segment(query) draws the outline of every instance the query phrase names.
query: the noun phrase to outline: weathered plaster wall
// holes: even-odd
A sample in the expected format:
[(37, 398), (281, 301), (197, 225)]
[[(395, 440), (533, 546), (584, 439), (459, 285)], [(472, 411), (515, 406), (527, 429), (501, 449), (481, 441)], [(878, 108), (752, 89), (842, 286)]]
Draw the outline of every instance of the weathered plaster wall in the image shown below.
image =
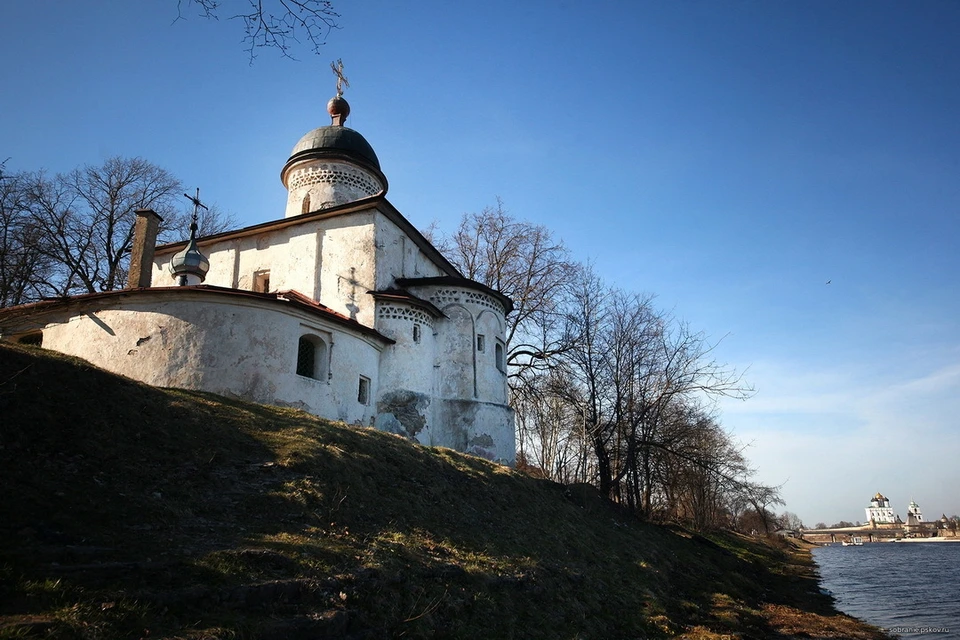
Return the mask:
[[(263, 403), (297, 407), (320, 416), (367, 425), (374, 420), (381, 345), (307, 313), (225, 295), (164, 296), (162, 300), (148, 292), (109, 302), (52, 313), (44, 319), (43, 347), (84, 358), (97, 366), (153, 385), (204, 390)], [(318, 381), (295, 374), (299, 337), (305, 333), (325, 338), (330, 376)], [(358, 387), (361, 374), (370, 380), (370, 400), (365, 405), (358, 402)]]
[[(473, 398), (483, 402), (506, 404), (508, 399), (505, 361), (501, 361), (501, 367), (497, 367), (496, 346), (504, 344), (505, 322), (504, 310), (500, 303), (485, 293), (465, 287), (443, 286), (413, 287), (412, 292), (434, 304), (446, 315), (446, 319), (437, 323), (439, 396), (444, 398), (459, 399)], [(483, 345), (478, 340), (478, 336), (483, 336)]]
[[(269, 231), (258, 235), (200, 244), (200, 249), (210, 260), (210, 268), (204, 284), (257, 291), (257, 274), (269, 273), (269, 291), (293, 289), (317, 300), (334, 311), (355, 319), (368, 326), (374, 326), (374, 302), (366, 293), (375, 287), (375, 250), (374, 213), (372, 209)], [(169, 286), (173, 284), (168, 265), (172, 254), (163, 254), (154, 260), (153, 286)]]
[[(375, 325), (375, 303), (366, 292), (393, 288), (396, 278), (429, 277), (444, 275), (441, 269), (428, 258), (411, 238), (385, 215), (373, 208), (267, 231), (260, 234), (211, 242), (200, 241), (200, 249), (211, 263), (204, 284), (248, 290), (260, 290), (263, 274), (269, 274), (269, 291), (293, 289), (313, 298), (328, 307), (368, 326)], [(157, 256), (154, 263), (153, 286), (169, 286), (175, 283), (169, 272), (170, 253)]]
[[(323, 161), (314, 159), (297, 164), (286, 174), (286, 183), (288, 194), (285, 217), (290, 217), (358, 200), (375, 195), (383, 191), (384, 185), (377, 176), (351, 163), (332, 161)], [(309, 195), (309, 202), (305, 207), (303, 199)]]
[(378, 214), (375, 220), (377, 273), (375, 286), (378, 291), (395, 287), (394, 279), (405, 278), (434, 277), (444, 275), (441, 269), (425, 255), (414, 241), (391, 220), (382, 214)]
[(514, 411), (507, 405), (494, 403), (448, 399), (435, 400), (431, 428), (422, 433), (418, 439), (423, 444), (448, 447), (511, 466), (515, 464), (515, 430)]
[(397, 342), (381, 352), (380, 369), (380, 393), (377, 400), (377, 428), (411, 438), (417, 439), (431, 420), (434, 390), (436, 350), (435, 325), (438, 320), (417, 306), (393, 301), (379, 301), (377, 307), (377, 331)]
[[(323, 416), (368, 424), (373, 417), (378, 428), (403, 435), (424, 444), (451, 447), (511, 465), (515, 459), (514, 413), (509, 407), (505, 363), (497, 360), (497, 345), (503, 345), (505, 326), (503, 305), (496, 299), (470, 286), (415, 286), (411, 292), (442, 310), (442, 318), (414, 304), (379, 301), (368, 292), (395, 288), (397, 278), (424, 278), (446, 275), (388, 215), (374, 208), (314, 220), (250, 236), (200, 244), (211, 265), (206, 284), (251, 290), (258, 288), (257, 274), (269, 273), (269, 291), (294, 289), (396, 341), (378, 352), (376, 365), (363, 359), (370, 356), (370, 349), (343, 348), (335, 334), (331, 346), (332, 359), (342, 359), (330, 370), (347, 376), (350, 384), (318, 381), (293, 375), (299, 327), (284, 327), (282, 342), (292, 350), (284, 364), (260, 362), (244, 373), (243, 394), (262, 402), (293, 404)], [(263, 331), (255, 325), (271, 325), (269, 318), (245, 318), (241, 323), (252, 336), (246, 350), (278, 349), (276, 329)], [(371, 378), (371, 407), (356, 409), (358, 375)], [(167, 255), (157, 258), (154, 284), (165, 284)], [(235, 337), (208, 333), (193, 340), (217, 342)], [(238, 379), (223, 388), (238, 389)], [(243, 369), (236, 358), (229, 367)], [(419, 326), (419, 340), (414, 338), (414, 326)], [(211, 391), (226, 392), (208, 385)]]
[[(423, 286), (413, 288), (413, 293), (439, 307), (445, 317), (434, 320), (435, 350), (431, 378), (433, 391), (429, 406), (413, 395), (404, 396), (407, 401), (425, 416), (424, 426), (413, 437), (422, 444), (448, 447), (511, 465), (515, 463), (514, 412), (508, 405), (506, 372), (497, 368), (495, 345), (503, 340), (505, 327), (503, 308), (497, 301), (482, 292), (462, 287)], [(381, 367), (383, 379), (392, 381), (383, 385), (384, 393), (389, 389), (408, 390), (413, 372), (408, 364), (399, 366), (403, 374), (395, 377), (389, 372), (392, 365)], [(387, 363), (394, 346), (383, 352), (382, 363)], [(482, 351), (477, 339), (478, 335), (484, 335)]]
[(451, 304), (441, 308), (447, 318), (438, 324), (439, 357), (437, 360), (438, 396), (444, 398), (477, 399), (474, 339), (474, 319), (470, 311), (460, 304)]
[(342, 216), (338, 216), (324, 221), (324, 235), (319, 269), (320, 275), (320, 303), (369, 327), (375, 326), (375, 301), (366, 293), (375, 288), (375, 241), (374, 218), (376, 214), (374, 209)]
[[(478, 398), (493, 402), (508, 403), (508, 392), (504, 343), (505, 323), (503, 315), (489, 308), (481, 307), (478, 312), (475, 322), (475, 330), (476, 336), (484, 336), (484, 348), (482, 352), (477, 346), (476, 360), (477, 392)], [(499, 344), (501, 357), (498, 367), (497, 350)]]

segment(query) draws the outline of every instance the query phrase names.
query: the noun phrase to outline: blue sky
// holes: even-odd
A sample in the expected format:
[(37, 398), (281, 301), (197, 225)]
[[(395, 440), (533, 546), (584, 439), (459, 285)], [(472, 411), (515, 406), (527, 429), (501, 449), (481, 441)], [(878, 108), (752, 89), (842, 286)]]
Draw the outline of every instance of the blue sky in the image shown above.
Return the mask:
[(500, 197), (513, 216), (549, 226), (581, 260), (592, 260), (606, 280), (625, 289), (656, 294), (660, 306), (721, 341), (717, 357), (746, 373), (758, 394), (746, 402), (723, 402), (722, 423), (746, 443), (762, 482), (781, 484), (788, 508), (809, 523), (863, 520), (866, 503), (877, 490), (887, 495), (903, 518), (911, 498), (930, 516), (960, 512), (960, 112), (960, 5), (954, 2), (567, 1), (406, 2), (334, 0), (342, 17), (319, 57), (299, 48), (296, 63), (265, 50), (251, 67), (227, 5), (219, 23), (192, 17), (175, 23), (177, 1), (34, 1), (5, 3), (0, 29), (2, 105), (0, 159), (10, 156), (6, 170), (45, 168), (54, 173), (117, 155), (142, 156), (174, 173), (245, 225), (280, 218), (286, 199), (278, 174), (295, 142), (308, 130), (329, 123), (324, 106), (335, 90), (329, 62), (342, 57), (349, 80), (350, 121), (374, 146), (390, 184), (389, 198), (414, 224), (452, 229), (463, 212), (480, 210)]

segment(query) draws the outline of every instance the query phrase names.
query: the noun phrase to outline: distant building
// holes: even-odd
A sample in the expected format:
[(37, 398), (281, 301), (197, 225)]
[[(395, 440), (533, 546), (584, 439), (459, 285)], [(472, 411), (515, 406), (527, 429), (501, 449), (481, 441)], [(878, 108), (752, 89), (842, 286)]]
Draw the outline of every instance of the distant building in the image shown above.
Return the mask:
[(867, 521), (879, 524), (895, 524), (896, 518), (893, 509), (890, 505), (889, 499), (878, 492), (872, 499), (869, 506), (865, 508), (866, 516)]
[(870, 505), (865, 509), (868, 522), (861, 526), (838, 526), (830, 528), (805, 529), (800, 532), (804, 539), (812, 542), (830, 544), (840, 542), (847, 544), (855, 543), (855, 538), (859, 535), (864, 541), (875, 542), (899, 540), (903, 538), (958, 538), (958, 523), (944, 515), (934, 521), (924, 521), (920, 506), (911, 499), (907, 509), (906, 523), (891, 509), (889, 499), (878, 492), (870, 501)]
[(941, 518), (936, 522), (937, 534), (940, 537), (957, 537), (957, 522), (947, 518), (946, 514), (942, 514)]
[(904, 533), (906, 537), (927, 537), (931, 535), (935, 536), (940, 527), (940, 521), (926, 522), (923, 521), (922, 513), (919, 506), (915, 501), (911, 500), (908, 506), (907, 513), (907, 520), (904, 527)]
[(914, 501), (912, 499), (908, 506), (907, 515), (907, 526), (920, 525), (923, 521), (922, 514), (919, 505)]

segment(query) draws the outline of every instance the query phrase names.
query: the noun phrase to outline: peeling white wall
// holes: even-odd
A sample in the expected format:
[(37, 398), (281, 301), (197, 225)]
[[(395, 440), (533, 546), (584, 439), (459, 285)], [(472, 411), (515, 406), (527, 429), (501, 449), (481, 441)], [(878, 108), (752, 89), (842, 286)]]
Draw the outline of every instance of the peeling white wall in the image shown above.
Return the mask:
[[(508, 400), (506, 372), (496, 367), (496, 346), (498, 342), (502, 345), (505, 337), (504, 309), (498, 301), (483, 292), (463, 286), (432, 286), (412, 287), (412, 292), (436, 305), (448, 317), (437, 324), (438, 339), (439, 397), (457, 399), (472, 398), (482, 402), (506, 404)], [(482, 352), (477, 339), (479, 335), (485, 336)]]
[[(255, 402), (300, 408), (316, 415), (367, 426), (373, 422), (376, 395), (378, 391), (380, 344), (303, 311), (268, 302), (215, 293), (184, 295), (147, 291), (121, 299), (91, 301), (86, 305), (46, 315), (43, 331), (43, 347), (81, 357), (100, 367), (152, 385), (204, 390)], [(328, 338), (329, 370), (332, 375), (320, 381), (295, 374), (299, 337), (307, 332)], [(357, 393), (361, 374), (370, 380), (370, 401), (365, 405), (358, 402)]]
[[(153, 384), (203, 389), (266, 403), (296, 406), (321, 416), (376, 426), (430, 445), (449, 447), (513, 465), (515, 458), (514, 419), (508, 403), (506, 367), (497, 368), (496, 347), (504, 341), (504, 308), (498, 300), (470, 286), (414, 286), (412, 293), (434, 304), (444, 315), (438, 318), (415, 304), (378, 301), (369, 292), (395, 288), (397, 278), (426, 278), (446, 275), (386, 213), (373, 207), (243, 236), (199, 244), (211, 265), (204, 284), (256, 291), (259, 274), (269, 274), (269, 291), (295, 290), (397, 342), (387, 347), (337, 325), (320, 323), (305, 312), (297, 314), (269, 302), (209, 292), (210, 297), (184, 296), (174, 302), (134, 304), (135, 295), (122, 306), (96, 311), (96, 318), (77, 316), (65, 328), (56, 323), (45, 332), (44, 346), (84, 357), (101, 366)], [(303, 332), (329, 337), (332, 377), (325, 381), (295, 375), (297, 340)], [(155, 257), (154, 286), (173, 285), (167, 268), (172, 253)], [(361, 407), (356, 400), (360, 375), (370, 378), (370, 404)], [(413, 340), (413, 325), (420, 325), (420, 341)], [(103, 324), (117, 335), (104, 335)]]
[(420, 432), (429, 427), (432, 417), (432, 405), (434, 398), (436, 343), (434, 332), (437, 319), (417, 306), (393, 301), (379, 301), (377, 307), (377, 331), (397, 342), (381, 352), (380, 371), (380, 392), (377, 398), (377, 428), (420, 441)]
[[(425, 360), (431, 350), (403, 343), (416, 312), (413, 304), (404, 312), (397, 312), (406, 305), (381, 301), (380, 306), (385, 311), (378, 314), (378, 329), (399, 343), (385, 350), (381, 357), (381, 394), (378, 404), (377, 426), (415, 439), (422, 444), (449, 447), (510, 465), (515, 464), (515, 436), (514, 413), (507, 403), (508, 398), (506, 373), (496, 367), (495, 348), (498, 341), (502, 344), (505, 327), (503, 309), (499, 302), (482, 292), (464, 287), (424, 286), (411, 288), (413, 293), (440, 308), (445, 317), (433, 319), (433, 362)], [(484, 335), (484, 350), (479, 350), (477, 335)], [(427, 379), (433, 391), (427, 394)]]
[(381, 291), (395, 286), (394, 280), (401, 278), (412, 278), (435, 277), (446, 274), (426, 256), (415, 242), (391, 220), (386, 215), (380, 214), (375, 218), (377, 272), (376, 279), (376, 289)]
[(448, 447), (511, 466), (516, 463), (515, 430), (515, 418), (513, 409), (504, 404), (446, 399), (441, 399), (434, 402), (433, 427), (424, 434), (420, 440), (423, 444)]
[[(294, 289), (316, 300), (333, 310), (356, 320), (367, 326), (374, 326), (374, 302), (366, 293), (375, 287), (374, 216), (379, 214), (371, 209), (326, 219), (308, 221), (301, 225), (276, 229), (256, 235), (201, 244), (200, 249), (210, 260), (210, 269), (203, 284), (255, 291), (257, 273), (269, 272), (269, 291)], [(172, 253), (157, 256), (154, 263), (153, 286), (168, 286), (175, 284), (168, 272)]]

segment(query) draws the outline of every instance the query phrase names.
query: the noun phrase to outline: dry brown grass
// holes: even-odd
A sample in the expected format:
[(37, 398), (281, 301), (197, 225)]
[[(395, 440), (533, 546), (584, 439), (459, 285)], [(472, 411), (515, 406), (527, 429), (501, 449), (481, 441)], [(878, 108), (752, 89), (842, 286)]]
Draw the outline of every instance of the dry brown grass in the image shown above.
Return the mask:
[(424, 448), (388, 434), (331, 423), (292, 410), (255, 405), (202, 393), (157, 389), (105, 373), (84, 362), (33, 349), (0, 346), (0, 638), (382, 638), (778, 638), (882, 638), (880, 634), (838, 614), (818, 591), (808, 556), (731, 534), (705, 538), (680, 529), (645, 525), (606, 504), (590, 487), (564, 487), (448, 450)]

